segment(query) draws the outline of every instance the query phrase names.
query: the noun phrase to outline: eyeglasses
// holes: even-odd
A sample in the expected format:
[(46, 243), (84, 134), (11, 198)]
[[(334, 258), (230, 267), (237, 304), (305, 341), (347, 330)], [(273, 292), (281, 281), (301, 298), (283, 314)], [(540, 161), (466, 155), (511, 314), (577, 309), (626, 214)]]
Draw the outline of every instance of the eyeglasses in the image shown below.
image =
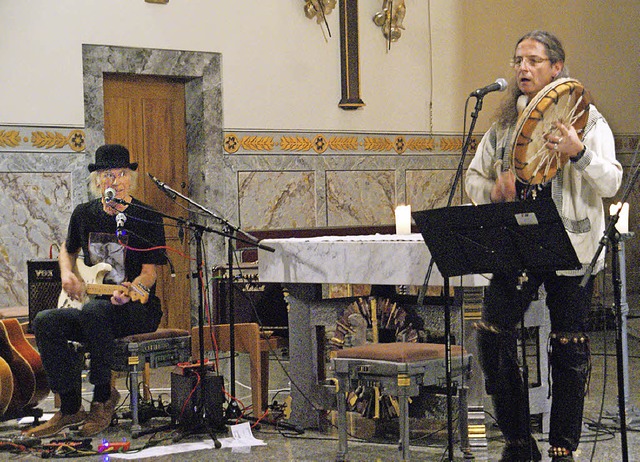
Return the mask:
[(516, 68), (516, 69), (521, 68), (523, 64), (527, 64), (530, 67), (536, 67), (542, 63), (546, 61), (550, 61), (550, 58), (543, 58), (535, 56), (527, 57), (517, 56), (512, 58), (510, 62), (511, 67)]
[(117, 179), (123, 178), (128, 175), (128, 171), (126, 170), (113, 170), (109, 171), (103, 171), (100, 175), (103, 180), (110, 180), (108, 181), (113, 182)]

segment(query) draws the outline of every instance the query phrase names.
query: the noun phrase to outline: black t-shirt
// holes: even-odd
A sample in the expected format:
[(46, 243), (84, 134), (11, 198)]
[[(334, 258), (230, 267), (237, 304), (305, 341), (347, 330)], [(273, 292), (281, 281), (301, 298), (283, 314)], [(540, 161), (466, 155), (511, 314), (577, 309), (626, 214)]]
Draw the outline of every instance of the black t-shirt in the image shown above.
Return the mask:
[(104, 212), (101, 199), (97, 199), (78, 205), (73, 212), (70, 220), (66, 242), (66, 248), (72, 254), (82, 249), (85, 265), (92, 266), (101, 262), (109, 263), (114, 269), (104, 277), (104, 282), (119, 284), (125, 281), (132, 281), (140, 274), (143, 264), (151, 264), (162, 265), (166, 263), (166, 254), (164, 249), (144, 250), (159, 246), (165, 246), (165, 238), (162, 217), (139, 200), (133, 198), (130, 205), (124, 212), (125, 220), (121, 237), (116, 236), (117, 227), (116, 218)]

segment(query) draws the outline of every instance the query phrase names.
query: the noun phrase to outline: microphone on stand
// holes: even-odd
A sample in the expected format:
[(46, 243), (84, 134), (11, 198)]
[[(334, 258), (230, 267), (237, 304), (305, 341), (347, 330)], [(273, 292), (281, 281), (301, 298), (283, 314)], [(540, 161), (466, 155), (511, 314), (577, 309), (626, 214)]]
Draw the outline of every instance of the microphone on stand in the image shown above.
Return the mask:
[(113, 208), (113, 204), (117, 204), (130, 205), (129, 203), (124, 200), (120, 199), (116, 197), (116, 191), (112, 188), (107, 188), (104, 193), (104, 198), (105, 202)]
[(148, 173), (149, 176), (159, 189), (163, 191), (170, 199), (175, 200), (177, 196), (175, 192), (171, 191), (167, 185), (163, 182), (159, 180), (150, 173)]
[(127, 219), (126, 215), (122, 212), (121, 212), (116, 215), (115, 220), (116, 218), (116, 236), (119, 237), (126, 235), (126, 230), (123, 229), (125, 223)]
[(116, 191), (112, 188), (107, 188), (104, 192), (104, 197), (106, 203), (112, 202), (116, 195)]
[(470, 94), (470, 96), (480, 97), (484, 97), (488, 93), (495, 91), (503, 91), (507, 89), (508, 83), (504, 78), (498, 78), (495, 82), (484, 87), (477, 89)]

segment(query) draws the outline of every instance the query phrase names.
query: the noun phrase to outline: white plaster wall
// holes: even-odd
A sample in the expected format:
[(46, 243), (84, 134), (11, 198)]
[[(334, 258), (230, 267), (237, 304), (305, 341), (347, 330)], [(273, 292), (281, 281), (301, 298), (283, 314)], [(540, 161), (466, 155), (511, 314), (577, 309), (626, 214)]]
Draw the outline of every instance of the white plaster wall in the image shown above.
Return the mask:
[[(336, 106), (340, 98), (339, 31), (337, 10), (327, 17), (333, 36), (326, 41), (318, 25), (303, 15), (303, 0), (172, 0), (166, 5), (147, 4), (142, 0), (1, 0), (0, 13), (0, 124), (31, 124), (80, 126), (84, 124), (82, 82), (81, 47), (82, 43), (217, 52), (223, 53), (224, 129), (306, 129), (423, 132), (461, 132), (465, 97), (474, 89), (511, 74), (507, 65), (516, 38), (535, 27), (551, 30), (563, 39), (573, 75), (584, 81), (616, 133), (638, 133), (640, 30), (640, 0), (560, 0), (535, 2), (524, 10), (522, 3), (504, 0), (406, 0), (407, 14), (403, 36), (388, 52), (381, 33), (371, 20), (383, 0), (363, 0), (359, 1), (361, 96), (367, 107), (356, 111), (343, 111)], [(485, 129), (500, 96), (488, 95), (477, 129)]]

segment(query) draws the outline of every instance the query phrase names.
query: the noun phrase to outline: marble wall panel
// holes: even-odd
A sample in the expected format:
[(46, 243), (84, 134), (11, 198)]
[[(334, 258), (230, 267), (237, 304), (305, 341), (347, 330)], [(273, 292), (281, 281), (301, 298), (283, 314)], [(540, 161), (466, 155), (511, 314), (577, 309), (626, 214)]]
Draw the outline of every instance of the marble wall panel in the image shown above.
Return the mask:
[(326, 171), (327, 226), (371, 225), (390, 224), (394, 223), (394, 211), (396, 204), (395, 170), (390, 170), (356, 171)]
[[(49, 258), (51, 245), (59, 245), (66, 236), (66, 228), (71, 212), (71, 175), (67, 173), (51, 173), (29, 172), (21, 173), (1, 172), (0, 177), (1, 192), (0, 199), (0, 208), (3, 212), (3, 219), (0, 223), (0, 307), (23, 306), (28, 305), (27, 260)], [(55, 250), (52, 256), (58, 256)]]
[(315, 176), (313, 171), (294, 172), (252, 171), (252, 172), (238, 172), (238, 187), (240, 226), (247, 230), (255, 229), (308, 228), (317, 226), (316, 220), (315, 193)]
[[(448, 201), (455, 175), (455, 171), (447, 170), (407, 170), (405, 174), (406, 190), (407, 203), (411, 205), (413, 211), (438, 208), (447, 206)], [(456, 190), (452, 204), (458, 206), (461, 202), (460, 197), (461, 185), (459, 181)]]

